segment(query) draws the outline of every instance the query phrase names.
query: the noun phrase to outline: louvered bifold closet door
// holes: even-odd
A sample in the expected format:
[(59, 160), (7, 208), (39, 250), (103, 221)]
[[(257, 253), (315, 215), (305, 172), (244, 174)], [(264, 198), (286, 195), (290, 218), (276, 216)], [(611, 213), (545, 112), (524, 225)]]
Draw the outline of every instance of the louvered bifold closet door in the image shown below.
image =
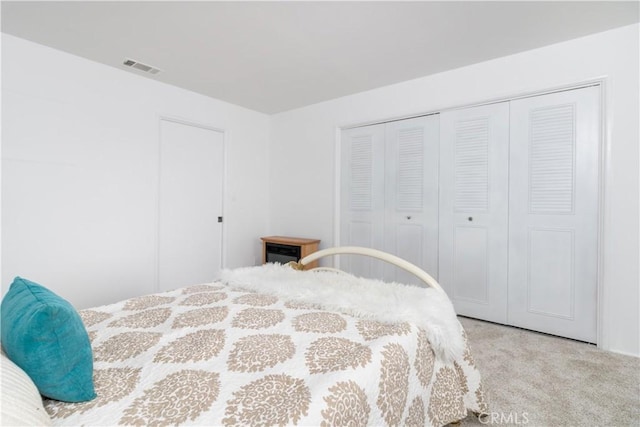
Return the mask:
[(445, 112), (441, 114), (440, 174), (439, 255), (439, 281), (453, 302), (458, 314), (504, 323), (507, 319), (508, 189), (509, 135), (509, 104), (505, 102), (483, 106)]
[[(385, 250), (419, 266), (437, 279), (438, 272), (438, 178), (439, 114), (386, 123), (385, 188)], [(386, 263), (384, 280), (402, 283), (423, 284), (414, 275)]]
[(509, 308), (509, 324), (590, 342), (596, 342), (596, 307), (597, 273), (599, 139), (600, 135), (599, 87), (579, 89), (512, 101), (510, 197)]
[[(384, 124), (375, 125), (343, 130), (341, 136), (341, 216), (340, 245), (345, 246), (360, 246), (383, 250), (384, 220), (384, 145), (385, 131)], [(383, 264), (369, 257), (350, 255), (342, 255), (339, 260), (341, 269), (358, 276), (373, 278), (381, 278), (383, 274)]]

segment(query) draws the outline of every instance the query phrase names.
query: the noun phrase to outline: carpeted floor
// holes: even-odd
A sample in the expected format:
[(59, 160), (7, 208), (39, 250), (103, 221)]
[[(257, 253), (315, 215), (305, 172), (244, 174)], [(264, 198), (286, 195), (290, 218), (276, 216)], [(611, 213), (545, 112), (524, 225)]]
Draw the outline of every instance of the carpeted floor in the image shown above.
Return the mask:
[(640, 426), (640, 358), (631, 357), (599, 350), (593, 345), (497, 324), (461, 317), (460, 320), (468, 334), (472, 353), (481, 372), (489, 401), (491, 414), (481, 421), (471, 415), (461, 425), (499, 425), (554, 426)]

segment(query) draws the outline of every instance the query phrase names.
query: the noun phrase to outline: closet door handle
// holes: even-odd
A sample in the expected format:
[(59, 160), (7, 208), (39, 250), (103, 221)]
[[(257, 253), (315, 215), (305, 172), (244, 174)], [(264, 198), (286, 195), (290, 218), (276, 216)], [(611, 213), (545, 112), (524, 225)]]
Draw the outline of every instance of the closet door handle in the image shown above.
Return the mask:
[(473, 217), (468, 217), (468, 221), (471, 221), (469, 222), (473, 221)]

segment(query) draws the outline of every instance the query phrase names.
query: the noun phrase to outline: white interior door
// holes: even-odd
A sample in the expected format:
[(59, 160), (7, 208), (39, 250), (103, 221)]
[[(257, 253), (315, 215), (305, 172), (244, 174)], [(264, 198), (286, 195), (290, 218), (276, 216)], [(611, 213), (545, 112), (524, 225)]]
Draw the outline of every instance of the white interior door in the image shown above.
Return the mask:
[(512, 101), (511, 115), (510, 239), (509, 264), (509, 324), (590, 342), (596, 342), (596, 311), (597, 273), (599, 139), (600, 135), (599, 87), (591, 87)]
[(459, 314), (497, 322), (505, 323), (507, 319), (508, 202), (509, 120), (509, 103), (495, 104), (441, 113), (440, 178), (440, 220), (439, 281), (449, 296)]
[[(385, 135), (384, 124), (343, 130), (341, 137), (341, 219), (340, 242), (341, 246), (360, 246), (383, 250), (384, 214), (384, 141)], [(382, 263), (368, 257), (343, 254), (340, 258), (340, 268), (357, 276), (376, 278), (382, 278)]]
[[(386, 179), (385, 192), (385, 251), (396, 255), (422, 268), (437, 279), (438, 275), (438, 175), (439, 115), (431, 115), (387, 123), (385, 127), (385, 175)], [(386, 263), (384, 280), (405, 283), (424, 284), (412, 274)]]
[(217, 220), (222, 214), (223, 186), (223, 134), (217, 131), (167, 120), (160, 120), (160, 127), (159, 256), (159, 287), (162, 291), (193, 284), (208, 282), (214, 280), (222, 266), (222, 223)]

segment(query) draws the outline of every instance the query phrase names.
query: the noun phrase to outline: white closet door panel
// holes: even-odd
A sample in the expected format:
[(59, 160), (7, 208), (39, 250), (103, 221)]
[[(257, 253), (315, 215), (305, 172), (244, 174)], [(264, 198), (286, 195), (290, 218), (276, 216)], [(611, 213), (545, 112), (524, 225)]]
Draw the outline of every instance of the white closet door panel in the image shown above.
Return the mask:
[[(438, 275), (438, 178), (439, 114), (391, 122), (386, 124), (385, 141), (385, 174), (386, 178), (385, 211), (385, 245), (384, 250), (401, 257), (424, 269), (437, 279)], [(421, 281), (411, 274), (387, 264), (384, 273), (384, 280), (423, 285)]]
[[(347, 224), (347, 242), (345, 246), (373, 247), (374, 243), (374, 234), (375, 224), (369, 221), (363, 221), (353, 220)], [(341, 264), (341, 269), (356, 275), (356, 276), (371, 277), (375, 274), (373, 260), (371, 257), (344, 255)]]
[(509, 322), (514, 325), (591, 342), (596, 341), (596, 323), (599, 139), (600, 132), (599, 88), (591, 87), (512, 101), (510, 201), (509, 306)]
[(441, 113), (440, 176), (440, 199), (439, 281), (448, 294), (459, 314), (504, 323), (507, 319), (507, 282), (508, 202), (509, 120), (509, 103), (495, 104)]
[[(383, 250), (384, 212), (384, 124), (343, 130), (341, 137), (341, 223), (340, 246), (362, 246)], [(382, 274), (382, 264), (366, 257), (345, 255), (340, 257), (340, 268), (358, 276), (374, 278), (380, 278)]]
[(217, 221), (222, 214), (223, 186), (223, 134), (212, 130), (165, 120), (160, 120), (160, 181), (159, 204), (159, 288), (163, 291), (186, 285), (209, 282), (215, 279), (221, 267), (222, 255), (222, 224)]
[[(396, 247), (394, 254), (422, 268), (426, 271), (429, 269), (424, 265), (426, 259), (425, 248), (426, 242), (424, 236), (425, 233), (424, 226), (420, 224), (394, 224), (392, 230), (387, 234), (392, 234)], [(385, 281), (393, 281), (406, 284), (416, 284), (422, 286), (426, 286), (423, 282), (414, 275), (402, 269), (395, 267), (390, 264), (385, 264)]]
[(490, 304), (489, 297), (489, 229), (485, 226), (472, 227), (474, 226), (455, 226), (454, 233), (453, 251), (454, 269), (452, 273), (453, 293), (458, 299), (477, 304), (486, 305)]
[[(574, 308), (575, 284), (572, 265), (573, 261), (575, 241), (574, 230), (568, 229), (532, 228), (528, 228), (528, 249), (526, 256), (529, 262), (527, 298), (529, 312), (547, 316), (553, 316), (568, 319), (573, 318)], [(516, 307), (511, 307), (512, 312)], [(519, 281), (513, 284), (518, 285)]]

